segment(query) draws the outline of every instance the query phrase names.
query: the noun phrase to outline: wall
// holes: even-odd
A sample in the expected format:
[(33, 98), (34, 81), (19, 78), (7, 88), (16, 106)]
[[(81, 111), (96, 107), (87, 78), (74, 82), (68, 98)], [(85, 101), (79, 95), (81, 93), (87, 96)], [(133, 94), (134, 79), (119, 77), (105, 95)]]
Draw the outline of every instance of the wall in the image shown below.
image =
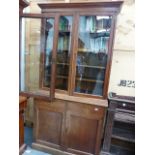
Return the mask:
[(134, 59), (135, 55), (134, 44), (134, 13), (135, 7), (134, 0), (126, 0), (123, 5), (120, 13), (118, 16), (118, 18), (116, 28), (116, 32), (115, 37), (113, 54), (112, 67), (109, 86), (109, 91), (112, 91), (117, 93), (121, 95), (135, 96), (135, 90), (133, 86), (135, 84), (124, 86), (118, 86), (118, 85), (120, 82), (120, 80), (129, 80), (133, 81), (135, 80), (134, 75), (134, 64), (135, 60)]

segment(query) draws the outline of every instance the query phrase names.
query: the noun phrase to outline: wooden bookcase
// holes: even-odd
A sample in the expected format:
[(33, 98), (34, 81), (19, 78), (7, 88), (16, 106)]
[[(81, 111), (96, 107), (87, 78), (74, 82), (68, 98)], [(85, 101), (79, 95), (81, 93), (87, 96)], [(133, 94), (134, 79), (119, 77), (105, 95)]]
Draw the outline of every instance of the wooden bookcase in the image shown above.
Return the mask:
[(103, 133), (107, 105), (107, 95), (112, 57), (113, 44), (117, 14), (119, 13), (122, 1), (118, 1), (116, 2), (77, 3), (53, 4), (38, 4), (42, 11), (42, 14), (21, 14), (25, 27), (25, 31), (20, 32), (24, 34), (21, 38), (23, 45), (21, 45), (21, 71), (20, 77), (21, 85), (21, 94), (34, 97), (35, 114), (34, 115), (34, 136), (35, 142), (32, 147), (51, 153), (56, 154), (70, 153), (84, 155), (98, 155), (100, 152), (101, 141)]

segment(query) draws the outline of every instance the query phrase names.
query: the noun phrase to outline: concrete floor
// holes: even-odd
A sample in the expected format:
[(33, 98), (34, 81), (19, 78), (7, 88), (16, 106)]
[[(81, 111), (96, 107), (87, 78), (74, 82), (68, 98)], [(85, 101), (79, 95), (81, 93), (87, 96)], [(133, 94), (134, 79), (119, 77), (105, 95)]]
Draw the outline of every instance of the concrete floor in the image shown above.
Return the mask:
[(22, 155), (52, 155), (50, 154), (46, 153), (36, 150), (33, 149), (28, 147)]

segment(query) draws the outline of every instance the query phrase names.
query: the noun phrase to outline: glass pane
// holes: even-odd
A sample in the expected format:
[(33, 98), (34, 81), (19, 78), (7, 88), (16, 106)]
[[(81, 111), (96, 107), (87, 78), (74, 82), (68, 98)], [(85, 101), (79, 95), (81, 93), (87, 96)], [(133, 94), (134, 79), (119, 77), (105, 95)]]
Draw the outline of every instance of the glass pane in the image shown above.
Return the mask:
[[(21, 52), (20, 57), (21, 71), (20, 69), (21, 82), (20, 80), (21, 91), (32, 93), (38, 95), (42, 95), (49, 96), (50, 94), (50, 90), (47, 90), (46, 92), (41, 89), (42, 87), (42, 82), (43, 76), (41, 75), (46, 75), (42, 72), (44, 72), (43, 67), (44, 65), (42, 60), (41, 62), (42, 56), (42, 41), (44, 37), (42, 36), (44, 36), (41, 30), (44, 30), (48, 27), (43, 26), (42, 23), (43, 19), (27, 18), (23, 18), (22, 21), (22, 25), (21, 44)], [(46, 55), (50, 55), (50, 50), (51, 52), (52, 46), (52, 42), (53, 44), (52, 37), (47, 36), (47, 42), (51, 43), (50, 44), (49, 46), (46, 46)], [(48, 66), (50, 61), (49, 58), (50, 56), (49, 57), (45, 59), (45, 66)], [(49, 21), (53, 21), (53, 19), (49, 19)], [(51, 35), (50, 33), (47, 34)], [(46, 73), (46, 68), (45, 71)]]
[(56, 72), (57, 70), (56, 79), (56, 89), (67, 90), (68, 88), (68, 84), (69, 66), (71, 50), (71, 42), (72, 24), (72, 16), (61, 16), (59, 22), (59, 28), (58, 39), (57, 56), (57, 67)]
[(103, 93), (104, 80), (105, 76), (105, 72), (107, 61), (108, 45), (110, 34), (111, 21), (111, 17), (109, 16), (80, 16), (79, 32), (78, 41), (78, 50), (76, 64), (76, 75), (75, 88), (75, 92), (90, 94), (99, 95), (101, 96)]
[(46, 22), (45, 23), (45, 29), (43, 28), (42, 30), (44, 31), (42, 32), (45, 36), (45, 44), (43, 45), (44, 47), (43, 46), (44, 54), (43, 60), (44, 64), (43, 71), (44, 71), (43, 76), (43, 86), (46, 87), (50, 87), (51, 75), (51, 61), (52, 55), (53, 45), (54, 29), (54, 19), (50, 18), (45, 20), (42, 23)]

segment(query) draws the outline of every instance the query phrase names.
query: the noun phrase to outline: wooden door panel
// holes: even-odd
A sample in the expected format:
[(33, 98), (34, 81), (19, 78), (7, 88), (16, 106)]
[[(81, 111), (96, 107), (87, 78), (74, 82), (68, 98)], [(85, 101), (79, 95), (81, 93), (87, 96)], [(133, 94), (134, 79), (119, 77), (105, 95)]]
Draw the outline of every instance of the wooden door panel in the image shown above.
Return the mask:
[(44, 101), (42, 100), (37, 100), (36, 98), (35, 103), (35, 121), (34, 131), (35, 141), (49, 146), (59, 148), (60, 145), (62, 145), (62, 139), (64, 139), (64, 132), (65, 110), (65, 103), (61, 101), (57, 100), (55, 100), (51, 105), (51, 102)]
[(79, 103), (68, 102), (67, 112), (66, 116), (67, 118), (66, 122), (67, 132), (67, 142), (68, 146), (67, 147), (69, 152), (82, 155), (95, 154), (95, 155), (98, 154), (100, 144), (101, 134), (101, 130), (104, 116), (105, 110), (106, 109), (102, 107), (85, 104)]
[(39, 112), (38, 117), (39, 119), (38, 130), (39, 128), (38, 133), (38, 139), (39, 139), (52, 143), (60, 145), (61, 132), (62, 120), (62, 115), (61, 113), (51, 112), (46, 110), (40, 109)]
[(68, 137), (68, 147), (72, 149), (79, 150), (85, 152), (94, 153), (96, 141), (97, 131), (98, 125), (98, 121), (85, 118), (80, 117), (78, 116), (70, 115)]

